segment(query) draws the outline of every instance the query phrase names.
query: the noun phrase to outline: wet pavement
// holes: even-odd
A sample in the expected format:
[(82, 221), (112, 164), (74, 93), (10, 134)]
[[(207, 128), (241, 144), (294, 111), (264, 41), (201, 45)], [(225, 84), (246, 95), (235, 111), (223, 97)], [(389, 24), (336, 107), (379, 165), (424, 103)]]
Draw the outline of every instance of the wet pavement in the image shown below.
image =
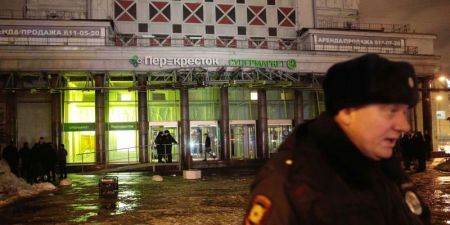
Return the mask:
[(432, 163), (428, 163), (427, 170), (426, 172), (418, 173), (410, 173), (410, 177), (416, 185), (419, 192), (429, 206), (432, 212), (432, 225), (446, 225), (450, 224), (450, 173), (440, 172), (432, 168), (438, 164), (442, 159), (436, 160), (430, 165)]
[(119, 193), (117, 198), (99, 198), (98, 180), (103, 176), (95, 175), (88, 175), (70, 174), (69, 177), (73, 182), (72, 186), (59, 188), (56, 192), (42, 195), (32, 199), (23, 200), (7, 207), (0, 211), (0, 224), (132, 224), (228, 224), (239, 224), (242, 220), (249, 193), (249, 184), (253, 179), (254, 175), (218, 175), (212, 174), (199, 181), (184, 180), (182, 176), (163, 176), (164, 182), (152, 181), (152, 174), (143, 172), (135, 172), (131, 173), (111, 173), (110, 176), (118, 176), (119, 182)]
[[(185, 180), (179, 175), (163, 176), (164, 182), (152, 181), (152, 174), (145, 172), (134, 172), (130, 173), (111, 173), (107, 175), (118, 176), (119, 182), (119, 193), (117, 198), (99, 198), (98, 180), (103, 176), (95, 175), (69, 174), (69, 178), (73, 181), (72, 187), (59, 187), (57, 191), (29, 199), (22, 200), (0, 210), (0, 224), (120, 224), (184, 224), (226, 225), (241, 224), (244, 212), (249, 196), (249, 185), (253, 181), (254, 175), (234, 173), (222, 174), (208, 174), (205, 179), (193, 181)], [(429, 168), (426, 173), (414, 173), (410, 175), (418, 186), (419, 190), (431, 206), (434, 225), (450, 224), (450, 174), (445, 174)]]

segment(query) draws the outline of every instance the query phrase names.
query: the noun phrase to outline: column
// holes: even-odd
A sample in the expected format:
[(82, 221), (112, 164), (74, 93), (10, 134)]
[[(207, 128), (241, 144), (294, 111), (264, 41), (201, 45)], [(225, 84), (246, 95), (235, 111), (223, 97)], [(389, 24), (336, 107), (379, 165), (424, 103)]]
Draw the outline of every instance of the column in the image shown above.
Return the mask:
[(228, 91), (228, 87), (223, 86), (225, 87), (221, 87), (221, 119), (220, 123), (221, 137), (221, 144), (222, 148), (221, 149), (220, 156), (219, 156), (221, 160), (230, 160), (230, 150), (229, 129), (229, 108)]
[(257, 152), (258, 158), (267, 158), (269, 157), (268, 146), (268, 134), (267, 107), (266, 94), (266, 90), (262, 89), (258, 89), (258, 109), (257, 130)]
[(431, 101), (430, 90), (429, 88), (432, 81), (432, 77), (428, 77), (423, 79), (421, 83), (422, 87), (422, 92), (421, 90), (422, 98), (422, 108), (423, 132), (424, 136), (427, 135), (429, 136), (429, 146), (427, 146), (428, 150), (427, 154), (428, 158), (429, 158), (433, 149), (433, 144), (434, 146), (433, 139), (432, 119), (431, 106)]
[(51, 74), (51, 89), (52, 87), (51, 94), (51, 133), (52, 143), (54, 143), (55, 147), (58, 148), (61, 143), (62, 139), (62, 106), (61, 102), (63, 94), (61, 90), (56, 90), (60, 87), (61, 83), (59, 74)]
[(183, 87), (180, 91), (180, 101), (181, 107), (180, 105), (181, 121), (181, 138), (180, 149), (182, 156), (181, 155), (182, 165), (182, 169), (191, 169), (192, 167), (192, 161), (189, 142), (190, 142), (190, 135), (189, 112), (189, 97), (188, 88)]
[(148, 143), (148, 133), (149, 129), (148, 124), (148, 118), (147, 95), (147, 87), (146, 89), (147, 81), (147, 74), (139, 74), (137, 78), (138, 78), (138, 117), (139, 135), (138, 139), (139, 143), (139, 160), (141, 163), (145, 163), (149, 162), (149, 158), (148, 151), (149, 148)]
[(95, 111), (96, 133), (95, 137), (96, 139), (96, 164), (106, 164), (106, 148), (105, 143), (106, 145), (105, 135), (106, 131), (105, 130), (106, 125), (105, 122), (105, 93), (107, 90), (103, 88), (105, 85), (105, 74), (95, 74), (95, 87), (97, 88), (95, 91)]
[(6, 120), (5, 129), (5, 143), (8, 144), (12, 140), (16, 142), (17, 144), (17, 96), (15, 92), (10, 90), (6, 93), (6, 97), (5, 108), (6, 106), (5, 115), (5, 122)]
[(299, 124), (303, 123), (304, 119), (304, 106), (303, 95), (303, 91), (299, 90), (295, 90), (294, 93), (294, 127)]

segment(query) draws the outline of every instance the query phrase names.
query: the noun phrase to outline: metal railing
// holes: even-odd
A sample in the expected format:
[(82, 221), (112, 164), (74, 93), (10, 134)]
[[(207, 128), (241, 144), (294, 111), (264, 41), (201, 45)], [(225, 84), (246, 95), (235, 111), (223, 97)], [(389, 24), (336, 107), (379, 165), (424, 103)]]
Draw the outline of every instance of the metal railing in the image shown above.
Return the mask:
[[(116, 149), (112, 149), (107, 151), (107, 158), (115, 155), (113, 160), (108, 160), (105, 164), (105, 169), (108, 169), (108, 166), (122, 164), (128, 166), (132, 164), (139, 164), (139, 150), (140, 146), (136, 146), (134, 147), (122, 148)], [(77, 154), (75, 155), (81, 158), (81, 162), (73, 164), (79, 164), (81, 167), (81, 172), (84, 173), (84, 167), (93, 163), (92, 158), (95, 162), (96, 152), (89, 151)], [(173, 162), (169, 163), (165, 160), (164, 164), (177, 165), (180, 169), (181, 157), (181, 153), (178, 145), (172, 145), (171, 153)], [(158, 164), (158, 154), (156, 150), (153, 145), (144, 146), (147, 150), (150, 164)], [(162, 158), (168, 160), (168, 154), (163, 154)]]
[(64, 10), (42, 9), (25, 9), (21, 10), (9, 9), (0, 9), (0, 19), (57, 19), (59, 20), (64, 19), (68, 20), (73, 19), (86, 19), (87, 15), (86, 11), (82, 10)]
[(232, 44), (224, 44), (215, 39), (203, 39), (202, 43), (193, 44), (191, 43), (186, 43), (186, 39), (171, 39), (170, 43), (156, 44), (153, 42), (154, 38), (134, 38), (125, 43), (116, 41), (118, 37), (113, 38), (107, 41), (100, 38), (95, 39), (91, 38), (79, 41), (80, 37), (71, 41), (71, 37), (43, 37), (39, 38), (27, 37), (11, 37), (13, 36), (4, 37), (0, 36), (0, 45), (13, 45), (34, 46), (38, 45), (47, 46), (106, 46), (129, 47), (163, 47), (167, 48), (174, 47), (188, 47), (211, 48), (225, 48), (248, 49), (264, 49), (290, 51), (324, 51), (347, 52), (371, 52), (376, 53), (399, 54), (415, 55), (419, 54), (417, 46), (407, 46), (395, 47), (379, 46), (375, 45), (371, 46), (354, 44), (318, 44), (311, 42), (297, 42), (295, 39), (288, 43), (285, 40), (267, 41), (260, 42), (257, 46), (251, 39), (241, 40), (234, 40)]
[(368, 23), (360, 23), (348, 22), (326, 21), (319, 21), (317, 28), (333, 29), (356, 30), (362, 30), (379, 31), (383, 32), (402, 33), (411, 33), (412, 31), (411, 26), (408, 24), (390, 24)]

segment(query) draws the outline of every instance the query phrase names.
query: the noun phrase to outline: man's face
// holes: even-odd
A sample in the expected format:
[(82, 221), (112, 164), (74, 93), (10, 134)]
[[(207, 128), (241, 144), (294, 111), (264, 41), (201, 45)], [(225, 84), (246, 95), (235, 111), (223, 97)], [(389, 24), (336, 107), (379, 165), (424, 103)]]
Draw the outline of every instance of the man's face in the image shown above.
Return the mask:
[(365, 156), (375, 160), (385, 159), (392, 156), (393, 149), (399, 136), (404, 132), (407, 132), (411, 129), (406, 116), (408, 109), (408, 105), (404, 104), (371, 104), (360, 107), (342, 109), (338, 114), (336, 119), (347, 135), (350, 139)]

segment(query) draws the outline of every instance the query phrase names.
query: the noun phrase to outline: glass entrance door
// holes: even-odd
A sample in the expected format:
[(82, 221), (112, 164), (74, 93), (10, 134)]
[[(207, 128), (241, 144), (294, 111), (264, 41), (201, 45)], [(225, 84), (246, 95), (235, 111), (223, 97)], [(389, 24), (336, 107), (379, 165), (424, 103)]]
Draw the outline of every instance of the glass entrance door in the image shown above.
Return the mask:
[[(177, 143), (179, 143), (178, 135), (178, 123), (175, 121), (171, 122), (149, 122), (149, 155), (151, 162), (158, 163), (158, 152), (156, 147), (155, 140), (159, 132), (163, 132), (168, 131), (173, 138), (174, 138)], [(180, 153), (179, 149), (180, 149), (178, 144), (172, 144), (170, 152), (171, 154), (171, 162), (175, 162), (180, 162)], [(162, 163), (166, 163), (170, 162), (169, 155), (164, 153), (159, 152), (162, 154)], [(165, 146), (170, 148), (170, 145)]]
[[(219, 141), (218, 134), (218, 125), (217, 121), (190, 121), (190, 147), (192, 159), (196, 161), (207, 159), (208, 160), (214, 160), (218, 159), (218, 151), (219, 147), (218, 145)], [(205, 149), (205, 141), (207, 136), (209, 136), (210, 140), (211, 147), (211, 151)]]
[(255, 121), (230, 121), (230, 136), (231, 146), (230, 144), (231, 150), (231, 159), (256, 159), (256, 126)]
[(269, 150), (270, 154), (272, 154), (278, 152), (278, 148), (281, 144), (287, 137), (292, 131), (292, 121), (290, 120), (269, 120), (268, 123), (269, 145)]

